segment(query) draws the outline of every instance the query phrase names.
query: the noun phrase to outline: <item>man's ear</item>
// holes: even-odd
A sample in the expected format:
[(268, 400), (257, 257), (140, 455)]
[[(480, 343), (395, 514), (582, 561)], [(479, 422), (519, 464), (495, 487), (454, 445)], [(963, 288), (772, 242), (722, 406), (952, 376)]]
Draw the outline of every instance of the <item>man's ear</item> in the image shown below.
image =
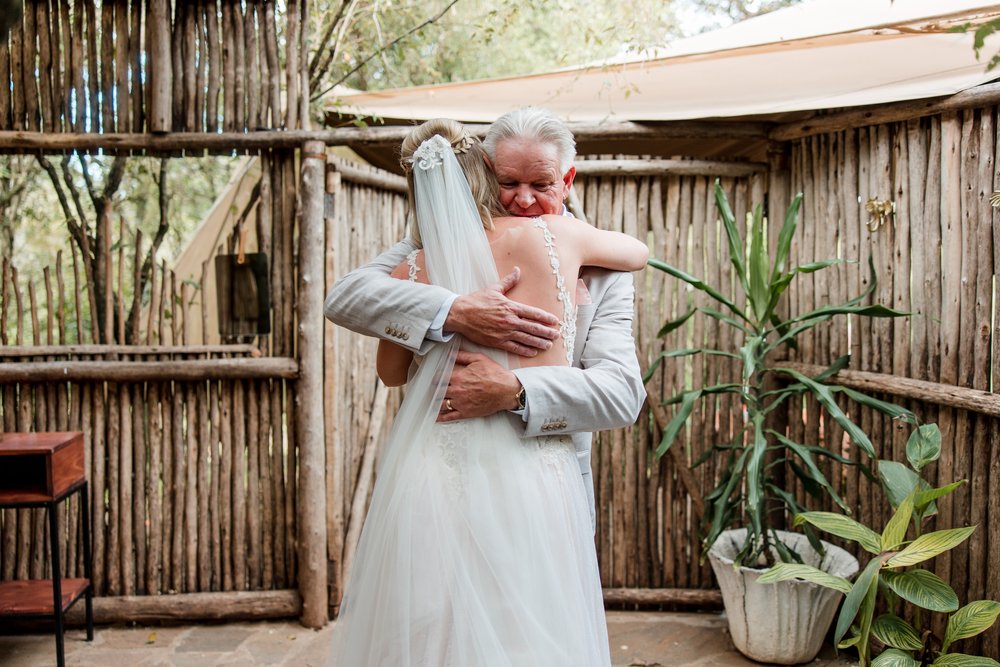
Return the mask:
[(565, 173), (562, 178), (565, 188), (565, 192), (568, 194), (574, 180), (576, 172), (575, 166), (571, 166)]
[(491, 172), (495, 174), (495, 169), (487, 153), (484, 150), (482, 153), (483, 159), (489, 170)]

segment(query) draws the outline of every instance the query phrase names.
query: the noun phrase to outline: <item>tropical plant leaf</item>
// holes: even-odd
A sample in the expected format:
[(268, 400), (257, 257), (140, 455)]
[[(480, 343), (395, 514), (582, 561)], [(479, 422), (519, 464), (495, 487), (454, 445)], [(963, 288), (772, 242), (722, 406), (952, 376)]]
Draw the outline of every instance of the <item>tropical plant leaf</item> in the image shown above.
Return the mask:
[(941, 530), (919, 536), (904, 549), (887, 559), (884, 564), (886, 568), (904, 567), (925, 561), (953, 548), (968, 538), (975, 530), (977, 526), (970, 526), (961, 528)]
[(892, 648), (911, 651), (916, 651), (923, 648), (923, 644), (917, 631), (906, 621), (893, 614), (884, 614), (875, 619), (872, 625), (872, 633), (883, 643)]
[(833, 487), (819, 468), (811, 455), (809, 449), (804, 446), (789, 439), (776, 431), (770, 430), (769, 432), (780, 442), (791, 450), (802, 460), (809, 472), (813, 480), (825, 489), (830, 495), (833, 500), (843, 509), (847, 511), (848, 507)]
[(727, 237), (730, 261), (745, 292), (749, 292), (743, 253), (743, 241), (736, 226), (735, 217), (730, 206), (728, 199), (719, 179), (716, 179), (714, 185), (714, 194), (717, 208), (720, 214)]
[(776, 371), (790, 375), (799, 382), (806, 385), (833, 418), (850, 436), (852, 440), (874, 459), (875, 451), (868, 437), (838, 406), (830, 388), (811, 379), (803, 374), (789, 368), (777, 368)]
[(854, 401), (864, 406), (874, 409), (895, 419), (899, 419), (906, 423), (916, 423), (916, 417), (913, 412), (907, 409), (890, 402), (881, 400), (847, 387), (839, 386), (831, 388), (838, 392), (842, 392)]
[(949, 494), (967, 482), (967, 480), (960, 480), (944, 486), (920, 491), (915, 497), (915, 510), (922, 518), (933, 515), (937, 510), (931, 507), (935, 500)]
[(747, 512), (752, 516), (757, 513), (762, 504), (764, 496), (761, 470), (767, 449), (767, 441), (763, 429), (763, 422), (764, 416), (758, 412), (753, 417), (753, 439), (746, 471)]
[(891, 648), (886, 650), (871, 661), (871, 667), (919, 667), (920, 663), (902, 650)]
[(694, 407), (697, 401), (701, 398), (703, 391), (699, 389), (690, 391), (684, 393), (681, 400), (681, 405), (664, 430), (661, 441), (656, 450), (656, 455), (661, 458), (670, 448)]
[(738, 329), (748, 335), (752, 335), (752, 330), (740, 322), (727, 315), (724, 313), (707, 306), (702, 306), (698, 309), (705, 314), (721, 322)]
[(896, 507), (917, 488), (921, 480), (917, 474), (902, 464), (893, 461), (879, 460), (878, 465), (878, 472), (892, 507)]
[(814, 567), (802, 564), (792, 563), (777, 563), (763, 574), (758, 580), (761, 583), (772, 583), (794, 579), (807, 581), (842, 592), (846, 595), (852, 589), (849, 581), (842, 577), (824, 572)]
[(858, 305), (834, 304), (816, 309), (787, 320), (785, 323), (790, 325), (799, 322), (821, 317), (825, 317), (837, 315), (856, 315), (868, 317), (888, 318), (893, 317), (903, 317), (912, 314), (905, 311), (898, 311), (879, 304), (866, 306)]
[(911, 492), (898, 507), (883, 530), (881, 537), (881, 549), (883, 552), (896, 550), (905, 540), (906, 533), (913, 513), (914, 498), (915, 492)]
[(907, 458), (912, 468), (919, 473), (925, 466), (939, 458), (941, 451), (941, 434), (937, 423), (923, 424), (911, 433), (906, 446), (906, 452)]
[(662, 328), (658, 331), (657, 336), (658, 338), (664, 336), (680, 327), (698, 311), (698, 308), (693, 308), (680, 317), (665, 323)]
[(957, 595), (947, 583), (931, 572), (921, 569), (907, 571), (901, 572), (882, 571), (881, 577), (884, 583), (901, 598), (915, 605), (928, 610), (946, 613), (952, 612), (958, 609), (959, 603)]
[(683, 348), (685, 349), (670, 350), (661, 352), (643, 375), (643, 382), (646, 383), (652, 378), (658, 368), (666, 358), (677, 358), (699, 354), (703, 354), (713, 356), (719, 356), (738, 359), (738, 355), (728, 352), (707, 348)]
[(1000, 663), (990, 658), (982, 656), (975, 656), (958, 653), (940, 655), (931, 665), (931, 667), (1000, 667)]
[(750, 237), (749, 272), (749, 290), (748, 295), (754, 315), (755, 322), (762, 326), (767, 320), (770, 303), (769, 280), (770, 269), (766, 241), (764, 235), (763, 210), (759, 203), (755, 208), (753, 214), (747, 214), (748, 232)]
[(724, 305), (743, 320), (747, 320), (746, 316), (736, 305), (732, 300), (724, 296), (706, 283), (700, 279), (672, 266), (667, 263), (657, 259), (649, 259), (647, 263), (651, 266), (667, 273), (678, 279), (691, 285), (697, 289), (704, 292), (720, 303)]
[(797, 223), (799, 210), (803, 199), (802, 192), (796, 194), (786, 211), (785, 217), (778, 239), (770, 283), (773, 285), (784, 270), (790, 250)]
[[(833, 642), (838, 645), (854, 620), (858, 615), (862, 605), (877, 589), (877, 577), (880, 567), (880, 562), (878, 558), (873, 558), (865, 567), (846, 596), (838, 618)], [(867, 643), (867, 629), (862, 626), (861, 642)]]
[(830, 512), (807, 512), (796, 515), (794, 522), (795, 526), (806, 522), (821, 530), (842, 538), (857, 542), (863, 548), (870, 553), (877, 555), (881, 553), (881, 539), (879, 534), (850, 518), (842, 515)]
[[(710, 547), (718, 537), (729, 525), (730, 516), (728, 516), (733, 505), (728, 500), (734, 491), (741, 482), (745, 471), (744, 466), (749, 450), (745, 449), (741, 452), (727, 472), (729, 477), (717, 501), (713, 503), (712, 512), (712, 521), (704, 541), (705, 547)], [(708, 553), (706, 548), (703, 553)]]
[(1000, 602), (989, 600), (978, 600), (969, 603), (950, 616), (942, 645), (942, 652), (946, 652), (949, 646), (956, 641), (974, 636), (984, 631), (994, 624), (1000, 612)]

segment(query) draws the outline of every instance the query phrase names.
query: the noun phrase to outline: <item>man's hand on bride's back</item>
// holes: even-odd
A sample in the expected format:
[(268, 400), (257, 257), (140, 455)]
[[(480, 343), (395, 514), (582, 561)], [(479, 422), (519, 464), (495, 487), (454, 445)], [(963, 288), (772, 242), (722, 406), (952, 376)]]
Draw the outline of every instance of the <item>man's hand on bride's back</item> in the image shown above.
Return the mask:
[(515, 268), (511, 273), (503, 277), (496, 285), (465, 295), (458, 296), (452, 305), (444, 326), (445, 331), (458, 333), (475, 343), (527, 357), (535, 356), (539, 350), (547, 350), (559, 334), (559, 320), (547, 311), (507, 299), (506, 293), (518, 282), (520, 276), (519, 269)]

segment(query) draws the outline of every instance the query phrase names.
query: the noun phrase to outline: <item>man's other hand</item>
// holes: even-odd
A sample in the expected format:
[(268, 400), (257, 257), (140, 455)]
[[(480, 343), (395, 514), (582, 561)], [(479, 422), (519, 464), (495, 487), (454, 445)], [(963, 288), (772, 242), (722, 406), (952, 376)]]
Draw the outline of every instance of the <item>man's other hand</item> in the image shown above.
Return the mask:
[(521, 388), (520, 382), (513, 373), (482, 354), (459, 351), (439, 415), (438, 421), (443, 422), (488, 416), (501, 411), (517, 408), (517, 395)]
[(465, 295), (458, 296), (453, 303), (443, 328), (448, 332), (455, 332), (478, 344), (527, 357), (535, 356), (539, 351), (551, 347), (551, 341), (559, 336), (559, 320), (547, 311), (507, 299), (506, 294), (520, 279), (520, 270), (516, 267), (511, 273), (503, 277), (496, 285)]

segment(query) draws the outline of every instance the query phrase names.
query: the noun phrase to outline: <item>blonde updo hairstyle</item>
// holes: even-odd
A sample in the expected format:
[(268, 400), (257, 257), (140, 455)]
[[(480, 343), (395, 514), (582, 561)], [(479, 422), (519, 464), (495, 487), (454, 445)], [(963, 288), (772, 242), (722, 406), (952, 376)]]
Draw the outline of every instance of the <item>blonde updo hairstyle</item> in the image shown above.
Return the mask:
[[(415, 211), (413, 169), (413, 154), (422, 143), (435, 135), (439, 135), (450, 143), (460, 166), (469, 184), (473, 199), (477, 207), (485, 229), (493, 229), (493, 215), (503, 214), (499, 199), (499, 185), (481, 141), (468, 133), (462, 123), (449, 119), (432, 119), (414, 128), (403, 141), (401, 146), (400, 163), (407, 176), (409, 206), (411, 211)], [(410, 234), (418, 246), (422, 245), (417, 224), (410, 224)]]

